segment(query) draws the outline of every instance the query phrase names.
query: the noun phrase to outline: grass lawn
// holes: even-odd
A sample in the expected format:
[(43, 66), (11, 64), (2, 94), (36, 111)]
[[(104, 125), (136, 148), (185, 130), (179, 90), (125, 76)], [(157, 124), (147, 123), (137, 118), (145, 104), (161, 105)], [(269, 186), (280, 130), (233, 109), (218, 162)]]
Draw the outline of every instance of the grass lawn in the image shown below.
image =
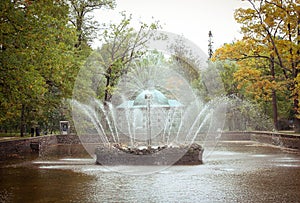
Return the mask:
[(7, 133), (5, 133), (1, 132), (0, 135), (0, 139), (3, 138), (1, 139), (6, 138), (22, 138), (31, 137), (30, 133), (26, 133), (23, 137), (21, 137), (19, 132)]
[(20, 133), (19, 132), (15, 132), (13, 133), (0, 133), (0, 137), (15, 137), (20, 136)]

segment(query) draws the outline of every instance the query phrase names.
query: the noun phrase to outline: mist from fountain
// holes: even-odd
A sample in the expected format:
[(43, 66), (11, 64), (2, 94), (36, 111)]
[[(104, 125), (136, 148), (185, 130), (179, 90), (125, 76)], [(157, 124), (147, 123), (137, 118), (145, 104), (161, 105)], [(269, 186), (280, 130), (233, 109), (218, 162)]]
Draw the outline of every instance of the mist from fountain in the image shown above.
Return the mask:
[[(164, 149), (165, 147), (188, 146), (196, 141), (203, 146), (207, 145), (206, 141), (209, 140), (211, 146), (215, 145), (223, 128), (227, 103), (225, 99), (216, 97), (209, 102), (204, 102), (201, 96), (197, 96), (194, 90), (184, 77), (176, 71), (181, 69), (180, 65), (171, 60), (170, 55), (166, 55), (165, 50), (161, 52), (150, 52), (144, 55), (143, 58), (132, 62), (127, 69), (127, 73), (121, 77), (110, 102), (103, 103), (96, 95), (103, 82), (103, 68), (102, 64), (97, 62), (97, 54), (91, 56), (87, 61), (86, 65), (80, 71), (78, 75), (73, 93), (73, 100), (71, 100), (74, 125), (82, 143), (89, 153), (94, 157), (95, 149), (99, 143), (112, 147), (116, 144), (122, 147), (125, 145), (127, 149), (136, 148), (143, 148)], [(198, 63), (199, 69), (204, 69), (208, 68), (207, 63)], [(174, 164), (184, 153), (176, 157), (170, 158)], [(209, 155), (211, 148), (205, 152)], [(122, 167), (123, 172), (128, 169)], [(206, 88), (211, 88), (208, 84)]]

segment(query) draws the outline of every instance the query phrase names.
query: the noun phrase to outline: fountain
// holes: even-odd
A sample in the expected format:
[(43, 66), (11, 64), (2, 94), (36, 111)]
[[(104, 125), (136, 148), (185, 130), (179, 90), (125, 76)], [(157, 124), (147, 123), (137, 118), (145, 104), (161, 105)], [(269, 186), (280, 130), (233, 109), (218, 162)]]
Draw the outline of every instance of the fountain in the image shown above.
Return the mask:
[(184, 106), (176, 100), (167, 99), (161, 92), (155, 89), (144, 90), (133, 100), (126, 101), (116, 107), (117, 111), (117, 122), (120, 130), (127, 131), (132, 128), (133, 133), (129, 141), (130, 145), (125, 145), (126, 141), (119, 143), (115, 143), (109, 146), (105, 145), (98, 146), (96, 149), (97, 160), (95, 161), (99, 164), (112, 165), (168, 165), (176, 164), (181, 165), (188, 165), (201, 164), (203, 149), (199, 144), (194, 143), (191, 145), (168, 145), (171, 136), (178, 136), (177, 131), (180, 125)]
[[(168, 55), (164, 52), (168, 49), (160, 47), (161, 52), (148, 52), (141, 58), (132, 62), (115, 86), (111, 101), (103, 103), (97, 97), (99, 90), (105, 83), (103, 63), (99, 62), (99, 53), (92, 54), (78, 74), (73, 93), (72, 107), (73, 119), (76, 130), (83, 145), (89, 154), (95, 158), (97, 164), (108, 166), (153, 165), (159, 166), (182, 165), (193, 165), (202, 163), (204, 149), (206, 145), (214, 146), (218, 140), (224, 121), (224, 115), (226, 104), (222, 99), (215, 100), (205, 103), (201, 97), (197, 96), (189, 83), (182, 74), (175, 70), (181, 69), (180, 64), (170, 60), (172, 53)], [(204, 53), (197, 62), (197, 67), (205, 69), (208, 65)], [(155, 41), (151, 49), (158, 49)], [(195, 53), (202, 53), (200, 49)], [(206, 89), (211, 88), (207, 84)]]

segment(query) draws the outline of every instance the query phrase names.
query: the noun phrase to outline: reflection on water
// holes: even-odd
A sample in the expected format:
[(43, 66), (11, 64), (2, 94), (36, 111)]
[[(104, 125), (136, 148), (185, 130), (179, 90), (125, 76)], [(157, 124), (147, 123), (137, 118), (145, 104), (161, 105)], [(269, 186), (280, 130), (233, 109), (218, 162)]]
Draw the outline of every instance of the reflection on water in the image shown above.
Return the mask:
[[(203, 165), (193, 166), (174, 166), (162, 171), (153, 174), (141, 176), (130, 176), (114, 172), (102, 166), (96, 165), (94, 159), (84, 158), (72, 158), (68, 157), (43, 160), (43, 159), (4, 165), (0, 165), (0, 202), (298, 202), (300, 197), (300, 153), (262, 145), (258, 146), (253, 142), (223, 142), (218, 145), (213, 153), (208, 156)], [(155, 165), (149, 168), (155, 171)], [(131, 169), (136, 170), (136, 166)]]

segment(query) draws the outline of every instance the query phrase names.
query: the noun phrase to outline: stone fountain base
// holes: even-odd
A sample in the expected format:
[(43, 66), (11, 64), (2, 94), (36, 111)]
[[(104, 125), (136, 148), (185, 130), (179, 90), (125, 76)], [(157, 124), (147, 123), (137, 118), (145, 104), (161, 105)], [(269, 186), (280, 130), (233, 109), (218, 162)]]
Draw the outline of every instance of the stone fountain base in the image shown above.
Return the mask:
[(194, 143), (192, 145), (170, 146), (159, 146), (131, 148), (127, 146), (123, 146), (119, 144), (115, 144), (111, 146), (103, 145), (96, 147), (95, 153), (97, 158), (96, 163), (102, 165), (197, 165), (202, 164), (202, 159), (203, 149), (201, 145)]

